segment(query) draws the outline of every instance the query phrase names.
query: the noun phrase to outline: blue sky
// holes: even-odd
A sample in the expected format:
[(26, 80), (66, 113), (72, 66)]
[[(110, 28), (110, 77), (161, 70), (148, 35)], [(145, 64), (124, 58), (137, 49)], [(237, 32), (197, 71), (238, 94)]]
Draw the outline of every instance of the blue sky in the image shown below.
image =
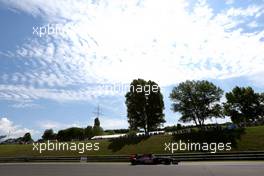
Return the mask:
[(126, 109), (124, 96), (125, 92), (109, 91), (106, 86), (126, 85), (136, 78), (150, 79), (156, 82), (162, 87), (165, 102), (166, 126), (178, 123), (179, 114), (172, 113), (170, 109), (171, 103), (168, 97), (173, 86), (188, 79), (195, 80), (206, 79), (212, 81), (226, 91), (231, 90), (235, 85), (242, 86), (252, 86), (257, 92), (263, 92), (264, 80), (264, 0), (201, 0), (197, 1), (191, 0), (139, 0), (117, 1), (97, 0), (56, 1), (48, 0), (0, 0), (0, 135), (9, 133), (11, 137), (19, 137), (29, 130), (35, 138), (39, 138), (45, 129), (52, 128), (56, 130), (73, 126), (84, 127), (93, 123), (94, 112), (98, 104), (102, 107), (103, 114), (100, 121), (105, 129), (124, 128), (128, 126), (126, 118)]

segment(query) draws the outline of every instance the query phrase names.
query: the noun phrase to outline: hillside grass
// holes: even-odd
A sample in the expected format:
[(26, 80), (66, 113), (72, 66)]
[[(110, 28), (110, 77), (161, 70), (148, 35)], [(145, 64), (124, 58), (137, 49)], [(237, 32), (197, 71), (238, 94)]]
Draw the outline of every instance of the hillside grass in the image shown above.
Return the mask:
[[(131, 140), (124, 142), (124, 140), (97, 140), (84, 141), (89, 142), (95, 143), (96, 142), (101, 143), (99, 144), (100, 150), (98, 151), (87, 151), (84, 153), (79, 153), (76, 151), (44, 151), (41, 155), (38, 151), (33, 151), (33, 145), (29, 144), (12, 144), (8, 145), (6, 144), (0, 145), (0, 157), (23, 156), (75, 156), (98, 155), (123, 155), (137, 153), (152, 153), (161, 154), (165, 153), (164, 149), (165, 143), (173, 142), (173, 137), (168, 135), (157, 135), (153, 136), (139, 140)], [(260, 126), (256, 127), (249, 127), (245, 129), (245, 133), (243, 133), (240, 140), (237, 140), (237, 147), (232, 149), (232, 151), (264, 151), (264, 126)]]

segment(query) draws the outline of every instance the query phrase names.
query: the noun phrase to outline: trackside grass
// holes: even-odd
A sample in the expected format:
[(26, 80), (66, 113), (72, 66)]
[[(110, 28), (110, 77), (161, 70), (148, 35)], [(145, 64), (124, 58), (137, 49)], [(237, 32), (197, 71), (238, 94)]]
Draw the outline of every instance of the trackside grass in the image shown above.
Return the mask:
[[(131, 140), (127, 141), (121, 140), (98, 140), (84, 141), (86, 142), (90, 142), (94, 143), (98, 142), (100, 149), (97, 151), (86, 151), (83, 153), (78, 153), (78, 151), (43, 151), (41, 154), (37, 151), (33, 151), (33, 145), (29, 144), (21, 145), (23, 144), (15, 144), (5, 145), (7, 144), (0, 145), (0, 157), (23, 156), (74, 156), (97, 155), (117, 155), (139, 153), (156, 153), (161, 154), (165, 153), (164, 148), (164, 144), (172, 141), (173, 137), (169, 135), (157, 135), (153, 136), (139, 140)], [(241, 139), (237, 141), (237, 148), (232, 148), (232, 151), (264, 151), (264, 126), (260, 126), (256, 127), (249, 127), (245, 129), (245, 134), (242, 134)]]

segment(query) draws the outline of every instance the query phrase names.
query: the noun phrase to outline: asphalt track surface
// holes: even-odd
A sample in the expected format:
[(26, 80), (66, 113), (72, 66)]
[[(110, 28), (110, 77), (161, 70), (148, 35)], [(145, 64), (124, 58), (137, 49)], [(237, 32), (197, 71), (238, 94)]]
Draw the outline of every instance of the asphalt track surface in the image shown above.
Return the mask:
[(183, 176), (264, 176), (264, 162), (187, 162), (183, 163), (183, 162), (178, 165), (144, 165), (132, 166), (127, 163), (20, 163), (22, 164), (16, 163), (14, 164), (10, 163), (4, 164), (0, 164), (0, 176), (176, 176), (174, 175)]

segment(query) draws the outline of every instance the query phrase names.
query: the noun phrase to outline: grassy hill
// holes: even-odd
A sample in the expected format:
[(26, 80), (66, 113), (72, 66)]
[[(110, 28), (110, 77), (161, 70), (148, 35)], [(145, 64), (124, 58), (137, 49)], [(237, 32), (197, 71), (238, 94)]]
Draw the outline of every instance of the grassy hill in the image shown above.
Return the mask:
[[(155, 136), (151, 136), (151, 137), (138, 140), (126, 140), (128, 141), (120, 140), (110, 140), (86, 141), (89, 142), (99, 142), (100, 151), (87, 151), (81, 154), (76, 151), (46, 151), (41, 154), (37, 151), (33, 151), (33, 145), (30, 144), (26, 145), (20, 145), (16, 144), (12, 145), (0, 145), (0, 156), (73, 156), (96, 155), (116, 155), (121, 154), (144, 153), (158, 153), (160, 154), (165, 153), (164, 148), (164, 144), (168, 143), (173, 141), (173, 137), (169, 135), (159, 135)], [(245, 129), (245, 133), (241, 136), (240, 140), (237, 140), (237, 147), (232, 149), (232, 151), (264, 151), (264, 126), (260, 126), (256, 127), (249, 127)]]

